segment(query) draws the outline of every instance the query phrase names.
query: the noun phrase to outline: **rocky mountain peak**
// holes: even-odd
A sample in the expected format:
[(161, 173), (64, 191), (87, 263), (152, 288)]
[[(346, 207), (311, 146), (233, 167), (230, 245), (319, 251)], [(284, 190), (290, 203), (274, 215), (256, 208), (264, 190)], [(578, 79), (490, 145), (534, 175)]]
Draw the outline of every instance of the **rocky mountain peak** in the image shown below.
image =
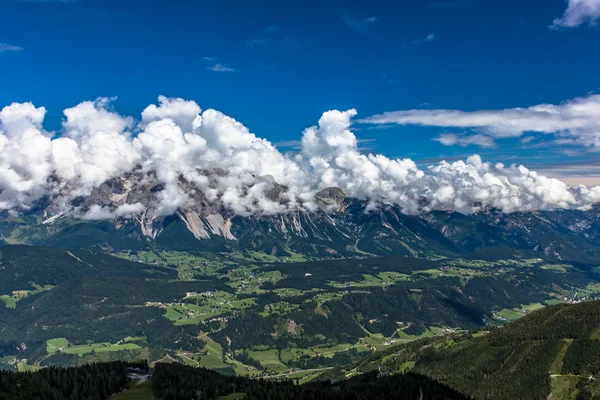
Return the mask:
[(345, 200), (347, 199), (347, 195), (345, 191), (338, 187), (331, 187), (322, 190), (316, 193), (315, 199), (320, 208), (331, 211), (335, 210), (339, 210), (343, 208)]

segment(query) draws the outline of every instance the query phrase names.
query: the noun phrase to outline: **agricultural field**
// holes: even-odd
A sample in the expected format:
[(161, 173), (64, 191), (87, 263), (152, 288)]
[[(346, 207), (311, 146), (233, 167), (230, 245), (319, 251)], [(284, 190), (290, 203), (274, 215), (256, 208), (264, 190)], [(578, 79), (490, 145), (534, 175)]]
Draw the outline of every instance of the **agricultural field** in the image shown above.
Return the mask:
[(85, 354), (92, 353), (114, 352), (116, 351), (141, 349), (141, 347), (134, 343), (110, 344), (112, 343), (94, 343), (83, 345), (73, 345), (67, 340), (63, 338), (57, 338), (55, 339), (51, 339), (46, 342), (46, 350), (48, 354), (53, 354), (58, 352), (66, 354), (75, 354), (80, 356)]
[(199, 365), (206, 368), (216, 369), (227, 368), (229, 365), (224, 362), (223, 357), (223, 350), (220, 344), (219, 344), (206, 335), (202, 339), (206, 344), (204, 348), (204, 352), (205, 354), (201, 356), (199, 361)]
[(267, 371), (278, 373), (283, 373), (289, 371), (289, 369), (286, 365), (282, 363), (279, 357), (279, 351), (275, 349), (271, 350), (253, 351), (252, 350), (248, 351), (248, 356), (260, 363)]
[[(531, 312), (544, 308), (545, 305), (540, 303), (535, 303), (527, 305), (523, 305), (519, 308), (508, 309), (504, 309), (496, 313), (495, 314), (495, 320), (502, 322), (511, 322), (520, 318), (526, 315)], [(559, 300), (547, 300), (545, 303), (546, 305), (557, 304), (559, 303), (554, 302)]]

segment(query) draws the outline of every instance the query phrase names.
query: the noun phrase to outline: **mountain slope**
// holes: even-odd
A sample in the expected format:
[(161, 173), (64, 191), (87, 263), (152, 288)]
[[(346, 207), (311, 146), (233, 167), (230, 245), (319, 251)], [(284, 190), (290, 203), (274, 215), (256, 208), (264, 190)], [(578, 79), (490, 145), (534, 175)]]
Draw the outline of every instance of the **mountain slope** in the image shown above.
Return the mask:
[[(141, 187), (129, 194), (134, 200), (142, 202), (145, 208), (141, 215), (107, 220), (77, 219), (64, 214), (52, 214), (52, 205), (42, 206), (18, 217), (0, 218), (0, 232), (5, 242), (68, 248), (82, 248), (99, 247), (109, 252), (154, 247), (183, 251), (258, 252), (280, 258), (293, 257), (298, 254), (314, 259), (375, 255), (431, 256), (435, 255), (454, 256), (496, 246), (529, 251), (544, 259), (593, 263), (600, 258), (600, 205), (586, 211), (569, 210), (540, 211), (505, 214), (495, 210), (487, 210), (469, 215), (452, 212), (437, 211), (420, 214), (406, 214), (400, 207), (380, 204), (375, 209), (367, 202), (346, 197), (341, 190), (333, 188), (323, 191), (320, 198), (322, 208), (311, 212), (291, 212), (282, 214), (242, 216), (235, 215), (218, 203), (199, 198), (198, 203), (178, 210), (175, 215), (165, 217), (155, 216), (152, 188)], [(88, 210), (96, 203), (108, 209), (115, 206), (113, 198), (122, 198), (123, 194), (107, 184), (77, 203), (81, 212)]]
[(97, 276), (108, 277), (113, 276), (168, 279), (177, 277), (177, 272), (171, 269), (133, 262), (107, 255), (100, 250), (84, 249), (74, 249), (70, 250), (36, 246), (10, 245), (0, 246), (0, 294), (8, 294), (14, 291), (25, 290), (31, 290), (33, 285), (42, 286), (54, 286), (74, 278), (84, 276)]
[(553, 306), (530, 314), (504, 327), (493, 329), (485, 335), (462, 334), (444, 338), (440, 337), (392, 348), (366, 359), (360, 364), (359, 369), (365, 371), (376, 369), (390, 373), (408, 370), (424, 374), (477, 399), (513, 399), (517, 398), (546, 399), (551, 393), (554, 400), (573, 398), (583, 399), (600, 398), (600, 383), (596, 380), (600, 373), (600, 300), (572, 305)]

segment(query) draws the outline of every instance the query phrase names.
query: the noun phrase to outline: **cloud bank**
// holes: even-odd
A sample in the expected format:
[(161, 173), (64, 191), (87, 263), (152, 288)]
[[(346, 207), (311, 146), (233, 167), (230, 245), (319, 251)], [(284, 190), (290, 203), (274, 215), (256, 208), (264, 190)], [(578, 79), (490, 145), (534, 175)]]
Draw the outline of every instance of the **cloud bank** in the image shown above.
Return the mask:
[(455, 128), (475, 129), (478, 133), (474, 136), (468, 137), (441, 138), (438, 140), (445, 144), (478, 144), (489, 148), (495, 138), (520, 137), (526, 132), (535, 132), (555, 135), (559, 143), (581, 145), (600, 152), (600, 95), (591, 95), (587, 97), (577, 98), (557, 105), (549, 104), (543, 104), (525, 108), (517, 108), (497, 110), (467, 111), (439, 109), (435, 110), (419, 109), (389, 112), (366, 118), (362, 122), (373, 124), (385, 124), (416, 125)]
[(552, 28), (572, 28), (587, 23), (594, 26), (600, 18), (600, 0), (568, 0), (568, 6), (563, 16), (554, 20)]
[[(46, 131), (43, 126), (46, 110), (31, 103), (14, 103), (0, 110), (0, 210), (14, 212), (27, 210), (43, 199), (50, 199), (60, 212), (76, 212), (75, 199), (87, 196), (109, 179), (134, 175), (125, 185), (145, 186), (151, 179), (159, 183), (150, 187), (157, 202), (153, 210), (155, 216), (164, 216), (216, 201), (235, 215), (266, 215), (296, 211), (314, 211), (319, 208), (315, 196), (320, 190), (331, 187), (341, 187), (349, 196), (367, 200), (369, 209), (385, 204), (399, 205), (405, 212), (414, 213), (435, 210), (454, 210), (468, 214), (486, 207), (493, 207), (507, 212), (562, 208), (584, 208), (600, 201), (600, 187), (570, 187), (561, 181), (543, 176), (522, 166), (485, 163), (477, 155), (452, 163), (443, 162), (421, 170), (411, 159), (393, 159), (377, 154), (362, 154), (358, 149), (358, 140), (350, 129), (357, 110), (325, 112), (316, 125), (303, 131), (299, 152), (294, 155), (284, 154), (268, 141), (253, 134), (240, 122), (214, 109), (202, 110), (194, 101), (160, 96), (157, 104), (148, 106), (138, 120), (117, 113), (106, 98), (84, 102), (65, 110), (60, 134)], [(81, 216), (92, 219), (103, 219), (135, 216), (146, 212), (141, 197), (131, 196), (125, 200), (113, 194), (113, 207), (93, 203)], [(579, 115), (587, 108), (578, 103), (568, 107), (577, 109), (577, 122), (568, 122), (577, 127), (589, 123)], [(552, 130), (557, 122), (552, 117), (536, 129)], [(477, 126), (489, 124), (497, 119), (479, 118)], [(533, 122), (530, 117), (523, 118), (529, 128)], [(518, 129), (509, 123), (510, 133)], [(398, 119), (398, 114), (384, 119)]]

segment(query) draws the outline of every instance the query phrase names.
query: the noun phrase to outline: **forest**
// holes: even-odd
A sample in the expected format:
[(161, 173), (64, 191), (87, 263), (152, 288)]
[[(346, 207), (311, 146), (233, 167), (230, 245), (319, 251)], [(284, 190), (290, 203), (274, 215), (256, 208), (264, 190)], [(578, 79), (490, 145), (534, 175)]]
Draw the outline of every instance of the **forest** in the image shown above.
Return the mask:
[(144, 362), (118, 362), (91, 364), (79, 367), (62, 368), (56, 367), (45, 368), (35, 372), (25, 372), (17, 373), (5, 371), (0, 371), (0, 400), (105, 400), (114, 394), (126, 389), (131, 380), (128, 374), (132, 371), (148, 371), (148, 364)]
[(459, 333), (445, 337), (435, 337), (393, 347), (369, 356), (347, 368), (356, 368), (364, 372), (379, 370), (385, 373), (395, 373), (408, 371), (423, 374), (477, 399), (507, 399), (523, 398), (544, 400), (553, 392), (553, 398), (561, 398), (565, 391), (569, 396), (563, 398), (600, 399), (600, 386), (594, 378), (600, 370), (600, 300), (577, 304), (552, 306), (532, 313), (503, 327), (491, 327), (487, 330)]
[(259, 400), (375, 400), (394, 399), (409, 399), (438, 400), (467, 399), (462, 394), (421, 375), (411, 373), (407, 374), (382, 377), (378, 377), (376, 373), (365, 374), (333, 384), (329, 381), (296, 385), (292, 381), (252, 380), (244, 378), (223, 376), (209, 370), (188, 367), (175, 364), (157, 364), (152, 379), (152, 388), (155, 395), (164, 400), (185, 400), (194, 398), (199, 391), (201, 399), (214, 399), (233, 393), (243, 393), (246, 399)]

